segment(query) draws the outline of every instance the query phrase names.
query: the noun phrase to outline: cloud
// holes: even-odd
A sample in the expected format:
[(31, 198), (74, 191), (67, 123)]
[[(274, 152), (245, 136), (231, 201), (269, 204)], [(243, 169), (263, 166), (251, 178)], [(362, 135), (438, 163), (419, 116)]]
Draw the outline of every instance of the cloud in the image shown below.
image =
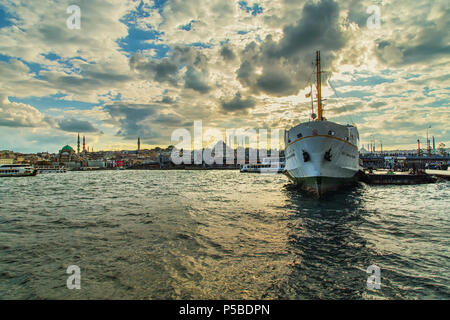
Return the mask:
[(265, 71), (256, 81), (256, 87), (260, 90), (268, 94), (278, 96), (282, 96), (286, 95), (295, 94), (299, 89), (294, 82), (290, 77), (286, 77), (286, 72), (277, 68), (266, 67)]
[(135, 71), (139, 73), (145, 78), (152, 77), (154, 81), (161, 82), (168, 82), (176, 86), (178, 79), (177, 81), (178, 65), (166, 58), (159, 60), (148, 60), (141, 54), (137, 52), (130, 60), (130, 68)]
[(222, 56), (225, 61), (233, 61), (235, 58), (236, 60), (236, 55), (233, 50), (231, 46), (232, 45), (227, 44), (222, 47), (220, 51), (220, 55)]
[[(130, 68), (135, 71), (144, 79), (151, 79), (160, 83), (166, 82), (174, 87), (178, 87), (181, 80), (184, 80), (184, 88), (191, 89), (203, 94), (209, 92), (211, 88), (208, 82), (208, 68), (207, 57), (198, 49), (186, 46), (176, 46), (168, 57), (161, 59), (146, 58), (145, 56), (139, 53), (134, 54), (130, 59)], [(182, 70), (186, 70), (183, 77)]]
[(166, 104), (171, 104), (175, 103), (176, 100), (173, 98), (169, 96), (163, 96), (163, 97), (160, 102)]
[(208, 93), (211, 89), (209, 85), (208, 84), (208, 76), (207, 72), (200, 72), (196, 70), (193, 68), (188, 68), (185, 75), (184, 80), (185, 78), (185, 88), (193, 89), (194, 90), (203, 94)]
[(228, 112), (241, 112), (246, 113), (247, 109), (250, 109), (254, 107), (256, 103), (255, 99), (251, 97), (245, 98), (243, 99), (240, 92), (237, 92), (234, 97), (230, 100), (226, 101), (227, 100), (221, 100), (221, 105), (222, 109)]
[[(81, 31), (66, 28), (66, 8), (73, 0), (52, 0), (37, 2), (22, 0), (4, 0), (1, 5), (11, 16), (7, 25), (2, 26), (0, 36), (0, 94), (11, 99), (0, 99), (1, 135), (12, 130), (27, 132), (23, 141), (36, 135), (36, 143), (46, 143), (38, 138), (48, 131), (53, 135), (67, 136), (75, 129), (96, 130), (105, 132), (95, 146), (134, 146), (137, 136), (149, 143), (168, 144), (173, 127), (186, 126), (199, 119), (211, 127), (287, 127), (309, 118), (310, 102), (304, 96), (314, 78), (312, 63), (316, 50), (321, 50), (322, 68), (327, 71), (323, 79), (323, 93), (326, 100), (325, 117), (340, 122), (352, 117), (361, 127), (361, 135), (383, 133), (388, 144), (409, 140), (415, 124), (420, 128), (429, 120), (437, 130), (437, 122), (448, 123), (449, 51), (449, 8), (446, 0), (417, 1), (412, 8), (406, 0), (380, 2), (381, 14), (381, 30), (367, 29), (367, 8), (373, 1), (297, 0), (243, 2), (216, 0), (185, 1), (181, 0), (162, 1), (78, 0), (82, 13)], [(399, 114), (411, 122), (403, 126), (388, 126), (393, 114)], [(436, 137), (448, 143), (448, 132), (442, 125)], [(329, 76), (337, 88), (331, 90), (326, 81)]]
[(111, 70), (91, 70), (94, 69), (99, 69), (99, 66), (93, 66), (85, 65), (81, 74), (72, 74), (68, 75), (60, 72), (41, 72), (40, 80), (47, 82), (48, 85), (53, 87), (59, 92), (66, 92), (80, 94), (85, 94), (88, 92), (96, 92), (104, 90), (109, 90), (116, 86), (120, 86), (133, 79), (129, 74), (116, 73)]
[(168, 126), (178, 126), (182, 125), (182, 124), (185, 119), (181, 117), (178, 115), (172, 113), (170, 114), (161, 114), (153, 120), (152, 121), (153, 123), (157, 123), (161, 125)]
[(304, 6), (300, 20), (295, 24), (286, 26), (283, 31), (283, 36), (279, 43), (278, 47), (272, 48), (270, 45), (267, 49), (268, 54), (285, 57), (290, 57), (306, 51), (309, 52), (319, 49), (323, 49), (323, 51), (342, 49), (346, 43), (346, 38), (339, 19), (340, 12), (338, 3), (333, 0), (322, 0), (316, 3), (310, 2)]
[(64, 131), (71, 132), (98, 132), (99, 130), (92, 125), (89, 121), (78, 120), (73, 118), (71, 119), (64, 119), (59, 121), (59, 128)]
[(32, 106), (22, 103), (10, 102), (8, 98), (0, 95), (0, 126), (17, 127), (34, 127), (49, 126), (49, 122), (44, 115), (41, 114), (37, 109)]
[(397, 12), (396, 3), (388, 4), (383, 10), (384, 14), (389, 14), (393, 17), (388, 16), (386, 20), (390, 18), (395, 20), (393, 27), (395, 32), (385, 34), (377, 40), (377, 44), (374, 48), (374, 52), (379, 61), (390, 66), (401, 66), (427, 63), (431, 61), (448, 60), (450, 53), (450, 36), (448, 32), (450, 28), (450, 7), (444, 2), (437, 1), (424, 4), (420, 4), (414, 11), (414, 15), (401, 15)]
[(250, 42), (240, 54), (241, 64), (237, 72), (237, 77), (241, 84), (256, 94), (261, 93), (279, 97), (296, 94), (311, 82), (312, 63), (315, 50), (322, 50), (322, 62), (324, 68), (331, 68), (337, 56), (337, 52), (345, 47), (348, 36), (341, 26), (339, 18), (339, 7), (336, 1), (330, 0), (323, 0), (317, 3), (309, 2), (304, 6), (300, 19), (296, 23), (288, 25), (283, 28), (283, 33), (279, 41), (274, 40), (273, 35), (268, 35), (262, 43)]
[(116, 39), (126, 36), (127, 28), (120, 20), (135, 4), (131, 1), (114, 0), (100, 1), (77, 1), (81, 9), (82, 18), (80, 30), (72, 30), (67, 27), (66, 22), (70, 15), (65, 12), (68, 6), (74, 4), (73, 1), (67, 0), (33, 2), (24, 0), (12, 1), (2, 1), (2, 5), (17, 18), (16, 25), (2, 29), (0, 36), (0, 52), (38, 63), (42, 61), (41, 53), (52, 52), (65, 57), (72, 57), (82, 54), (86, 60), (94, 60), (105, 56), (105, 52), (114, 52), (118, 47)]
[(154, 138), (159, 136), (159, 134), (151, 129), (150, 124), (149, 117), (155, 115), (158, 106), (154, 105), (132, 104), (116, 103), (118, 104), (107, 105), (103, 108), (111, 115), (112, 121), (115, 125), (119, 126), (119, 129), (115, 135), (121, 136), (126, 139), (134, 139), (139, 136), (149, 138)]

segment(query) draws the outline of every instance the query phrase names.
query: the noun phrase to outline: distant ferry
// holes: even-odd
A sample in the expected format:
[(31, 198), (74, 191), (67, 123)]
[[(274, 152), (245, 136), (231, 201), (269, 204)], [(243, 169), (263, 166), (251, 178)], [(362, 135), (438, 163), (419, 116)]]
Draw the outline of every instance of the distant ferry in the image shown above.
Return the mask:
[(0, 177), (15, 177), (32, 176), (36, 176), (38, 172), (36, 169), (29, 165), (23, 164), (13, 164), (9, 165), (0, 165)]
[(278, 159), (266, 158), (264, 159), (263, 159), (262, 163), (254, 164), (245, 164), (241, 165), (240, 172), (259, 173), (283, 173), (285, 166), (285, 164), (284, 159)]
[(37, 168), (37, 170), (39, 174), (54, 173), (64, 173), (66, 172), (66, 168), (62, 167), (39, 167), (41, 168)]

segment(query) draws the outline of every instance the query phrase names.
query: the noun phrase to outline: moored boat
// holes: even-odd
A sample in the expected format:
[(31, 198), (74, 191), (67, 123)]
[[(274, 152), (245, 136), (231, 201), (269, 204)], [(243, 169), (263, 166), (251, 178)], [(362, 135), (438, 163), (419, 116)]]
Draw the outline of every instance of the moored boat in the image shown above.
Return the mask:
[(36, 169), (29, 165), (23, 164), (12, 164), (10, 165), (1, 165), (0, 168), (0, 177), (17, 177), (32, 176), (36, 176), (38, 172)]
[(240, 167), (240, 172), (259, 173), (282, 173), (284, 172), (285, 164), (284, 159), (272, 158), (266, 158), (264, 159), (263, 159), (262, 163), (250, 164), (242, 164)]
[(64, 173), (66, 172), (66, 168), (62, 167), (40, 167), (36, 168), (39, 174), (54, 173)]
[(317, 101), (318, 115), (312, 114), (312, 120), (298, 125), (285, 131), (285, 147), (286, 165), (284, 173), (299, 187), (320, 197), (329, 192), (338, 190), (346, 185), (353, 184), (357, 179), (357, 174), (360, 169), (358, 148), (359, 136), (357, 128), (351, 124), (343, 125), (329, 121), (323, 116), (323, 110), (321, 92), (320, 51), (316, 52), (317, 80)]

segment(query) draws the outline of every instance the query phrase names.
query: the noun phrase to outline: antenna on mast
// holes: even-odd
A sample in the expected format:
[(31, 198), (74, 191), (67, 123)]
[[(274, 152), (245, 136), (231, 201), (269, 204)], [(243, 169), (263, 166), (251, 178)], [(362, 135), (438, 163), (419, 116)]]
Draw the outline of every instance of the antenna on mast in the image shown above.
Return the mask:
[(323, 119), (323, 110), (321, 92), (321, 76), (320, 57), (320, 51), (316, 51), (316, 64), (317, 70), (316, 74), (317, 78), (317, 85), (316, 83), (317, 88), (318, 108), (318, 121), (322, 121)]
[(316, 118), (316, 114), (314, 112), (313, 96), (312, 91), (313, 93), (312, 83), (311, 85), (310, 91), (311, 103), (311, 118), (314, 120)]

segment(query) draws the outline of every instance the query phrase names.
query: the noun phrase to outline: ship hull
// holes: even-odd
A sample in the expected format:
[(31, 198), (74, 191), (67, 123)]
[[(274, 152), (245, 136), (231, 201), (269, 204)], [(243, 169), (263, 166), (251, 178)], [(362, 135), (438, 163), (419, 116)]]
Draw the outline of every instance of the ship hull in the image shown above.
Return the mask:
[(286, 132), (285, 136), (286, 148), (286, 161), (285, 174), (299, 187), (320, 197), (330, 192), (337, 191), (344, 187), (354, 184), (358, 171), (360, 170), (358, 149), (357, 145), (358, 141), (358, 133), (356, 128), (352, 126), (345, 126), (326, 121), (315, 121), (301, 124)]
[(290, 176), (286, 171), (286, 174), (293, 182), (298, 188), (311, 194), (318, 197), (321, 197), (332, 192), (340, 191), (344, 188), (348, 188), (356, 184), (357, 180), (355, 176), (351, 178), (341, 178), (320, 176), (318, 177), (301, 177), (297, 178)]
[(0, 173), (0, 177), (22, 177), (35, 176), (39, 173), (38, 172), (37, 170), (33, 170), (32, 172), (14, 173), (6, 174)]

